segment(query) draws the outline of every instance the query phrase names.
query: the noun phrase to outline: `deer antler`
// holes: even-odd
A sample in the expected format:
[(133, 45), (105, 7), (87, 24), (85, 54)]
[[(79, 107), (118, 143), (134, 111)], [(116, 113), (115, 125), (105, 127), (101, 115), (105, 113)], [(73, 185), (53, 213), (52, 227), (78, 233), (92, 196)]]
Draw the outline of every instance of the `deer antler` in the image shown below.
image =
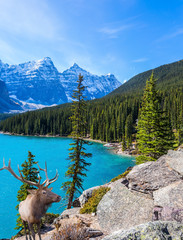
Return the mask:
[(11, 167), (11, 162), (10, 158), (9, 161), (8, 166), (5, 165), (5, 161), (3, 157), (3, 168), (0, 169), (0, 171), (5, 169), (9, 171), (14, 177), (22, 182), (27, 183), (27, 184), (35, 186), (39, 188), (41, 186), (40, 181), (41, 181), (41, 177), (39, 177), (39, 179), (38, 183), (34, 182), (24, 179), (20, 170), (19, 165), (18, 168), (20, 175), (20, 177), (15, 173)]
[(27, 180), (23, 178), (21, 171), (19, 167), (19, 166), (18, 164), (18, 169), (20, 176), (19, 176), (15, 173), (11, 167), (11, 162), (10, 158), (9, 161), (8, 166), (5, 165), (5, 161), (3, 157), (3, 166), (0, 170), (0, 171), (5, 169), (9, 171), (14, 177), (22, 182), (26, 183), (30, 185), (36, 186), (36, 187), (40, 188), (46, 184), (45, 187), (48, 187), (51, 183), (55, 182), (58, 178), (58, 173), (56, 170), (56, 174), (54, 178), (50, 179), (48, 178), (47, 169), (47, 165), (45, 161), (45, 169), (40, 168), (38, 164), (37, 164), (39, 168), (39, 170), (44, 171), (46, 176), (46, 180), (41, 184), (40, 185), (41, 178), (39, 175), (39, 179), (38, 183)]
[(47, 169), (47, 165), (45, 161), (45, 169), (39, 168), (41, 167), (37, 164), (40, 171), (44, 171), (46, 176), (46, 180), (41, 184), (42, 187), (45, 183), (46, 184), (45, 187), (48, 187), (49, 185), (57, 180), (59, 175), (58, 174), (57, 170), (56, 169), (56, 174), (54, 178), (50, 179), (48, 178)]

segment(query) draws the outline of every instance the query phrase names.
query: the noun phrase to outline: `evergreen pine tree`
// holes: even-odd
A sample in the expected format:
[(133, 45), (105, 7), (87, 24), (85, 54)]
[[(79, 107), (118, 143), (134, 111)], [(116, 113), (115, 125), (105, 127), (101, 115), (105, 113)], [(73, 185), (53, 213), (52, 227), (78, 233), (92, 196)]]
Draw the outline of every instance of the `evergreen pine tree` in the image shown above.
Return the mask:
[(125, 135), (123, 135), (122, 140), (122, 151), (125, 151), (126, 149), (126, 142)]
[(69, 180), (62, 184), (62, 188), (66, 191), (66, 197), (68, 202), (67, 207), (68, 209), (71, 208), (72, 204), (74, 198), (79, 191), (80, 194), (80, 190), (84, 188), (82, 187), (83, 181), (83, 177), (86, 177), (86, 173), (84, 172), (88, 169), (86, 167), (90, 165), (90, 163), (86, 162), (85, 158), (87, 157), (91, 157), (91, 154), (84, 151), (86, 150), (84, 147), (85, 144), (89, 144), (89, 142), (84, 140), (83, 138), (86, 134), (86, 102), (83, 95), (85, 88), (82, 83), (83, 81), (83, 76), (79, 75), (79, 79), (77, 81), (78, 85), (77, 86), (77, 90), (73, 91), (72, 112), (73, 113), (70, 119), (71, 119), (72, 123), (72, 133), (71, 135), (73, 139), (73, 143), (69, 144), (72, 146), (69, 150), (70, 151), (68, 160), (70, 160), (70, 163), (68, 169), (65, 174), (65, 176)]
[(143, 97), (142, 106), (139, 112), (139, 116), (137, 130), (137, 140), (138, 148), (142, 156), (137, 157), (137, 163), (148, 161), (154, 161), (162, 155), (167, 153), (168, 149), (173, 148), (173, 134), (172, 129), (167, 115), (165, 118), (165, 112), (161, 108), (160, 103), (160, 99), (157, 92), (156, 87), (156, 82), (152, 72), (152, 74), (149, 80), (147, 80), (145, 89)]
[(125, 133), (126, 145), (127, 149), (129, 149), (132, 143), (132, 116), (133, 115), (129, 114), (126, 119), (125, 126)]
[[(20, 170), (22, 174), (25, 179), (30, 181), (37, 182), (38, 180), (38, 169), (34, 167), (35, 163), (36, 165), (37, 163), (34, 159), (35, 156), (29, 151), (28, 152), (28, 160), (25, 160), (23, 164), (21, 165), (22, 169), (23, 170)], [(28, 183), (23, 183), (20, 188), (17, 195), (17, 201), (20, 202), (26, 199), (26, 198), (28, 194), (27, 189), (35, 189), (35, 187), (27, 184)], [(14, 229), (18, 229), (18, 230), (23, 228), (23, 225), (19, 214), (17, 214), (18, 217), (16, 221), (16, 228)], [(19, 204), (16, 207), (17, 211), (18, 210)]]

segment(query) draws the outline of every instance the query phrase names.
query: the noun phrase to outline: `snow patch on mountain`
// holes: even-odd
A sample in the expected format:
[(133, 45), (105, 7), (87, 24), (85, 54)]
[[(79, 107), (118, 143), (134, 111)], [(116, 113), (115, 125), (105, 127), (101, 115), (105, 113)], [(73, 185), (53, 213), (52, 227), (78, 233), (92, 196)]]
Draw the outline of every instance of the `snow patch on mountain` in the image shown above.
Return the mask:
[(77, 86), (77, 82), (75, 81), (79, 78), (78, 77), (80, 73), (82, 75), (84, 79), (83, 83), (86, 87), (86, 89), (85, 94), (88, 100), (102, 97), (106, 95), (121, 85), (121, 83), (117, 80), (113, 74), (109, 74), (100, 76), (92, 74), (78, 66), (75, 62), (73, 66), (72, 66), (67, 70), (60, 74), (60, 81), (65, 89), (66, 95), (69, 101), (73, 100), (72, 99), (72, 94), (73, 90), (75, 90)]
[(61, 73), (57, 69), (54, 65), (50, 57), (46, 57), (42, 59), (35, 61), (31, 61), (17, 65), (13, 65), (5, 64), (0, 60), (0, 78), (5, 82), (10, 95), (13, 99), (19, 102), (24, 110), (34, 109), (41, 108), (47, 106), (55, 105), (64, 103), (72, 101), (72, 96), (73, 90), (75, 90), (77, 86), (77, 80), (80, 73), (84, 78), (84, 85), (87, 86), (85, 93), (88, 100), (102, 97), (109, 93), (122, 84), (117, 80), (113, 74), (110, 74), (99, 76), (92, 74), (85, 70), (80, 67), (75, 63), (68, 69)]

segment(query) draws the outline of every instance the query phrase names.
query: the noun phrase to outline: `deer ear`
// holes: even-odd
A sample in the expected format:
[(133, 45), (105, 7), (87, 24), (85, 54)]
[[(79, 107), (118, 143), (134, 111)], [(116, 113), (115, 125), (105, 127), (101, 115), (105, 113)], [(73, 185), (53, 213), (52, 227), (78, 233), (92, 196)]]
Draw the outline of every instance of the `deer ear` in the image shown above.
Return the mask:
[(27, 190), (30, 194), (35, 195), (37, 191), (38, 190), (34, 190), (30, 189), (32, 190), (28, 189)]
[(53, 187), (49, 188), (49, 191), (52, 191), (53, 189)]

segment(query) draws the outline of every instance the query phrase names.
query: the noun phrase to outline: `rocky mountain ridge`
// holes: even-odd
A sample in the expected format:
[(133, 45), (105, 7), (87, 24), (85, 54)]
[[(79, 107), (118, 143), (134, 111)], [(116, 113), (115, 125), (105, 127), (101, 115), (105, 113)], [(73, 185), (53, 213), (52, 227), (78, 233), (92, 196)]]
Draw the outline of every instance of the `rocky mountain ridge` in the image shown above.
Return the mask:
[(0, 82), (0, 112), (7, 112), (11, 110), (11, 112), (21, 111), (22, 110), (20, 106), (10, 99), (9, 94), (7, 88), (5, 84), (1, 79)]
[(72, 101), (72, 94), (74, 89), (76, 89), (78, 76), (79, 74), (83, 75), (84, 79), (84, 84), (87, 88), (85, 94), (85, 95), (88, 100), (102, 97), (121, 85), (121, 83), (116, 79), (114, 75), (110, 74), (100, 76), (94, 75), (81, 68), (76, 64), (66, 70), (62, 73), (59, 72), (50, 58), (47, 57), (37, 61), (30, 61), (25, 63), (14, 65), (5, 64), (0, 61), (0, 79), (4, 81), (6, 85), (9, 92), (10, 97), (20, 104), (24, 110), (31, 109), (40, 108), (46, 106), (55, 105), (64, 103)]
[(100, 98), (108, 94), (121, 85), (118, 81), (113, 74), (109, 74), (100, 76), (94, 75), (81, 68), (80, 68), (75, 62), (73, 66), (72, 66), (67, 70), (60, 74), (61, 82), (63, 86), (65, 89), (68, 100), (69, 102), (72, 98), (71, 96), (74, 89), (75, 89), (77, 85), (76, 80), (77, 77), (80, 73), (82, 75), (84, 79), (83, 83), (86, 87), (87, 86), (85, 95), (91, 100), (91, 99)]

